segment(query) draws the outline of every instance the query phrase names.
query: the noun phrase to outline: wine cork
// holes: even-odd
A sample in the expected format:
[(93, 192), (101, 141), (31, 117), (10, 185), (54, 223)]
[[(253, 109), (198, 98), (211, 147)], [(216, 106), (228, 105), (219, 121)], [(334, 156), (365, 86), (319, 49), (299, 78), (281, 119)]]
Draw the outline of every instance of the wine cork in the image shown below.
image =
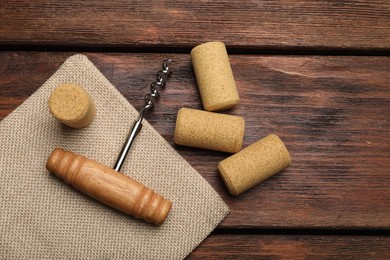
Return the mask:
[(271, 134), (266, 137), (249, 146), (237, 153), (220, 162), (218, 166), (219, 173), (231, 194), (238, 195), (244, 192), (290, 166), (291, 162), (291, 159), (288, 151), (281, 139), (276, 134)]
[(199, 110), (185, 108), (181, 108), (178, 113), (174, 135), (174, 141), (176, 144), (213, 150), (233, 153), (237, 152), (241, 149), (243, 140), (245, 123), (244, 118), (237, 116), (216, 113)]
[(74, 84), (62, 84), (55, 89), (51, 94), (49, 100), (49, 109), (54, 118), (66, 125), (75, 128), (80, 128), (84, 127), (88, 125), (93, 121), (95, 114), (96, 109), (94, 103), (92, 99), (87, 92), (78, 85)]
[(231, 108), (238, 104), (239, 100), (239, 96), (226, 49), (224, 43), (220, 42), (209, 42), (197, 46), (191, 50), (191, 58), (204, 109), (208, 111), (216, 111)]

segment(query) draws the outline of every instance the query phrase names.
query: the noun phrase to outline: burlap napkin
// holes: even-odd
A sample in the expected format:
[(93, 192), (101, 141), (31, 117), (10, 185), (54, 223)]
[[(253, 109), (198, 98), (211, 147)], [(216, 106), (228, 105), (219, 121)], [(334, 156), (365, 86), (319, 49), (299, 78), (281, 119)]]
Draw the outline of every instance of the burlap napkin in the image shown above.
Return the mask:
[[(123, 168), (122, 172), (145, 184), (173, 202), (173, 207), (165, 223), (160, 227), (129, 217), (82, 194), (47, 172), (45, 165), (47, 158), (55, 147), (61, 147), (86, 156), (109, 166), (113, 165), (131, 126), (138, 113), (84, 55), (76, 55), (69, 58), (51, 78), (28, 99), (0, 123), (0, 215), (0, 259), (177, 259), (185, 257), (221, 222), (228, 212), (228, 208), (211, 186), (145, 121), (141, 132), (137, 138)], [(57, 122), (49, 113), (47, 103), (49, 95), (54, 88), (61, 83), (77, 83), (83, 86), (92, 97), (97, 107), (97, 114), (92, 124), (85, 128), (77, 130), (66, 127)]]

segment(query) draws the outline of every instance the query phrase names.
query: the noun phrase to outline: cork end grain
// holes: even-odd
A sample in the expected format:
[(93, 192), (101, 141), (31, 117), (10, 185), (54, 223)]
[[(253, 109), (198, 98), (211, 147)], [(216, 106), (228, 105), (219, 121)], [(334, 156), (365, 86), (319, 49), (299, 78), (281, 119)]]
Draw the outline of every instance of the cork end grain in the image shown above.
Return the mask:
[(232, 98), (229, 100), (223, 101), (223, 102), (208, 104), (206, 101), (203, 105), (205, 110), (208, 111), (217, 111), (226, 110), (235, 107), (240, 101), (237, 95), (237, 98)]
[(226, 186), (231, 194), (235, 196), (237, 196), (241, 193), (235, 184), (236, 182), (237, 184), (237, 180), (231, 179), (231, 175), (228, 173), (231, 171), (227, 165), (227, 169), (225, 165), (226, 164), (224, 164), (220, 162), (218, 165), (218, 169), (221, 177)]
[(281, 139), (276, 134), (272, 134), (256, 142), (237, 153), (225, 159), (218, 164), (218, 168), (220, 175), (228, 189), (230, 193), (236, 196), (248, 190), (258, 184), (266, 180), (272, 176), (280, 172), (291, 165), (291, 157), (286, 147)]
[(63, 84), (54, 89), (49, 98), (49, 109), (54, 118), (68, 126), (75, 128), (80, 128), (84, 127), (88, 125), (93, 121), (95, 114), (96, 110), (95, 105), (92, 99), (87, 92), (78, 85), (74, 84)]
[(280, 162), (284, 162), (280, 166), (284, 169), (290, 166), (292, 162), (290, 154), (287, 149), (284, 143), (279, 136), (278, 136), (274, 134), (271, 134), (267, 136), (268, 140), (269, 140), (270, 146), (275, 147), (274, 151), (275, 153), (278, 152), (278, 156), (276, 157), (281, 158), (280, 161)]

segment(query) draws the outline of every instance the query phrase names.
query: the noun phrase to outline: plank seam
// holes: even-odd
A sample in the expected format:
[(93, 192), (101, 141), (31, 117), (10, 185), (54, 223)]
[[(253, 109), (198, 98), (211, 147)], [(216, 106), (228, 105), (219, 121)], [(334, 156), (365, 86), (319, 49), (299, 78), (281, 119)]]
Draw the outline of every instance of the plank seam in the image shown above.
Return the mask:
[[(114, 45), (110, 46), (81, 46), (73, 45), (26, 45), (22, 44), (18, 45), (14, 45), (0, 44), (0, 50), (5, 51), (17, 51), (40, 52), (81, 52), (122, 53), (160, 53), (183, 54), (189, 54), (192, 48), (193, 47), (171, 46), (144, 46), (140, 47), (132, 46), (118, 46)], [(299, 47), (301, 46), (287, 48), (261, 47), (259, 48), (247, 47), (227, 46), (229, 54), (254, 55), (252, 54), (267, 55), (280, 55), (303, 56), (390, 56), (390, 48), (382, 49), (366, 49), (344, 48), (309, 47)]]

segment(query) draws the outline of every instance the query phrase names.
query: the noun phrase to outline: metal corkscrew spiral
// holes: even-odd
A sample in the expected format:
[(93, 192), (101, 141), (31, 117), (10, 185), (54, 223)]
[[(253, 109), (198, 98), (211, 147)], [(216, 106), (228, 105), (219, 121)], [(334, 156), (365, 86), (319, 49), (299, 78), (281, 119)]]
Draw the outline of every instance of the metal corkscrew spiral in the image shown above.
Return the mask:
[(167, 79), (171, 74), (170, 70), (169, 65), (172, 61), (171, 59), (167, 59), (163, 61), (162, 70), (158, 71), (156, 75), (156, 80), (150, 86), (150, 93), (146, 94), (144, 100), (145, 98), (145, 103), (143, 107), (140, 111), (138, 119), (134, 123), (125, 143), (123, 146), (115, 164), (114, 170), (119, 172), (126, 158), (131, 146), (142, 127), (142, 122), (145, 113), (154, 107), (155, 100), (159, 98), (160, 94), (159, 93), (158, 87), (165, 88)]
[(169, 64), (173, 61), (170, 59), (166, 59), (165, 61), (164, 59), (162, 66), (162, 70), (158, 71), (156, 75), (156, 81), (150, 84), (150, 93), (146, 94), (145, 97), (145, 104), (141, 112), (146, 110), (146, 111), (150, 109), (154, 106), (154, 101), (160, 97), (159, 92), (157, 88), (157, 87), (164, 88), (165, 88), (167, 79), (170, 75), (171, 71), (169, 69)]

